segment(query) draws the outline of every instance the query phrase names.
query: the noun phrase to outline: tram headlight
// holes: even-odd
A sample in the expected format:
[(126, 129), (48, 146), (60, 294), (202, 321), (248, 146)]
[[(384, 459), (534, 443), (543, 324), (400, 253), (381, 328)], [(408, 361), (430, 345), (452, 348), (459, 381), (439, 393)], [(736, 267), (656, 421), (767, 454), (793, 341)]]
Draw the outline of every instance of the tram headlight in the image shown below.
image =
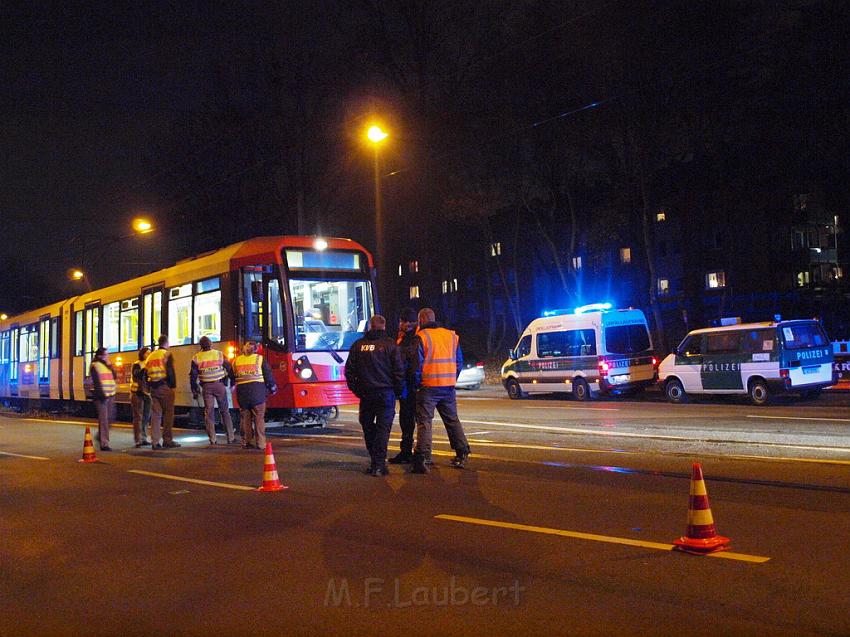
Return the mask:
[(306, 380), (311, 378), (314, 374), (313, 370), (310, 368), (304, 368), (300, 370), (299, 375), (302, 379)]
[(293, 364), (293, 373), (300, 379), (306, 381), (314, 381), (318, 380), (315, 372), (307, 356), (300, 356)]

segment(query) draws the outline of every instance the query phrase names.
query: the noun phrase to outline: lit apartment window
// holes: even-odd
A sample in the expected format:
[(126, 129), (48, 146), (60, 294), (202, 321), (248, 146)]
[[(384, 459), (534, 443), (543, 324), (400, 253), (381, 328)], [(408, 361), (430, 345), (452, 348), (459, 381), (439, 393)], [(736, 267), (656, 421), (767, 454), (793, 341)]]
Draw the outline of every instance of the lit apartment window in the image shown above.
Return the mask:
[(582, 258), (581, 256), (577, 256), (572, 258), (572, 265), (574, 270), (580, 270), (582, 267)]
[(664, 278), (659, 278), (657, 282), (657, 287), (658, 295), (662, 295), (661, 296), (669, 294), (670, 290), (669, 284), (669, 280)]
[(447, 280), (443, 280), (442, 285), (442, 293), (445, 294), (448, 292), (448, 282)]
[(706, 274), (706, 289), (711, 289), (722, 288), (726, 286), (725, 275), (725, 271), (714, 271)]
[(410, 286), (409, 291), (409, 298), (412, 299), (418, 299), (420, 295), (419, 286)]
[(452, 280), (453, 286), (453, 291), (456, 292), (458, 291), (458, 280), (457, 278), (453, 278)]
[(400, 278), (403, 274), (403, 266), (400, 264), (399, 263), (398, 270), (398, 275)]
[(620, 260), (622, 264), (627, 264), (631, 263), (631, 250), (629, 247), (620, 248), (619, 255), (620, 253)]
[(490, 255), (493, 256), (497, 256), (501, 255), (501, 243), (499, 242), (495, 242), (490, 244)]
[(799, 271), (796, 276), (796, 283), (798, 287), (804, 287), (810, 283), (810, 273), (807, 271)]
[(663, 210), (659, 210), (656, 214), (656, 222), (662, 222), (666, 221), (666, 212)]
[(418, 273), (419, 271), (419, 264), (418, 260), (413, 260), (409, 262), (409, 269), (410, 273)]

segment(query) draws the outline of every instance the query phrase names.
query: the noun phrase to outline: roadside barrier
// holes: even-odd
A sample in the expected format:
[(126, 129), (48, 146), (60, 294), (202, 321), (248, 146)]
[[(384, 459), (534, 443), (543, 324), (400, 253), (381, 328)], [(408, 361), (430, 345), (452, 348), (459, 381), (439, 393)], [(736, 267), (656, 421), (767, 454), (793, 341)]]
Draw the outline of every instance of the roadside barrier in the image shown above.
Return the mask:
[(703, 555), (717, 551), (725, 550), (729, 548), (730, 539), (717, 534), (715, 525), (710, 507), (709, 500), (701, 466), (699, 463), (694, 463), (690, 485), (688, 515), (686, 535), (681, 537), (673, 542), (677, 549), (690, 553)]
[(273, 454), (271, 442), (267, 442), (265, 449), (263, 480), (262, 486), (257, 489), (257, 491), (266, 492), (280, 491), (288, 488), (289, 486), (281, 485), (276, 467), (275, 459)]
[(90, 431), (90, 427), (86, 426), (85, 430), (84, 443), (82, 458), (77, 462), (84, 463), (92, 463), (97, 462), (97, 459), (93, 442), (92, 436)]

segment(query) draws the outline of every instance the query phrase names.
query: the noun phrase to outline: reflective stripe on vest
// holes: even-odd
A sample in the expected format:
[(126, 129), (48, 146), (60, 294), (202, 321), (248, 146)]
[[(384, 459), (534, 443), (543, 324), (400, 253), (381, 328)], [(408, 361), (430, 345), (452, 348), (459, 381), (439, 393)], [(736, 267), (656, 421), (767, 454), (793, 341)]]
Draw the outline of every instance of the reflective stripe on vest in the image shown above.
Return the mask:
[(200, 351), (195, 354), (193, 359), (199, 371), (199, 377), (201, 382), (213, 382), (221, 380), (226, 376), (226, 372), (224, 368), (224, 355), (220, 351), (213, 349), (205, 351)]
[(263, 356), (256, 354), (250, 355), (241, 355), (236, 358), (234, 362), (233, 367), (237, 385), (253, 382), (264, 382), (262, 371)]
[(92, 370), (97, 374), (104, 396), (108, 397), (115, 396), (117, 391), (116, 381), (112, 372), (108, 366), (99, 361), (92, 361)]
[(169, 354), (169, 350), (160, 348), (150, 353), (149, 357), (145, 360), (145, 366), (147, 377), (149, 382), (154, 383), (165, 379), (167, 375), (166, 364)]
[(423, 344), (424, 361), (422, 367), (422, 385), (433, 387), (455, 386), (457, 373), (456, 357), (458, 342), (458, 336), (453, 331), (443, 328), (427, 328), (418, 331)]

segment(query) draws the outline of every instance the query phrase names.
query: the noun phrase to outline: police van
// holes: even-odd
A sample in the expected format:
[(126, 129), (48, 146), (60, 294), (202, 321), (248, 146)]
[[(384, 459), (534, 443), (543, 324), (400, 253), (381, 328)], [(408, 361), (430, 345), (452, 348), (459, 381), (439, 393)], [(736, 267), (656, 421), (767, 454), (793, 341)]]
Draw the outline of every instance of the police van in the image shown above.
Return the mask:
[(797, 392), (804, 398), (816, 397), (822, 389), (834, 384), (832, 346), (820, 324), (812, 319), (743, 324), (739, 322), (722, 326), (695, 330), (689, 333), (675, 351), (664, 359), (659, 367), (659, 381), (668, 400), (673, 403), (687, 402), (688, 394), (731, 394), (748, 395), (754, 405), (768, 404), (771, 393)]
[(640, 389), (655, 383), (657, 359), (653, 355), (651, 340), (645, 316), (640, 309), (612, 310), (609, 303), (584, 306), (571, 311), (563, 310), (548, 312), (528, 325), (501, 370), (502, 381), (510, 398), (517, 399), (533, 393), (571, 392), (576, 400), (583, 401), (588, 400), (598, 393), (623, 393)]

